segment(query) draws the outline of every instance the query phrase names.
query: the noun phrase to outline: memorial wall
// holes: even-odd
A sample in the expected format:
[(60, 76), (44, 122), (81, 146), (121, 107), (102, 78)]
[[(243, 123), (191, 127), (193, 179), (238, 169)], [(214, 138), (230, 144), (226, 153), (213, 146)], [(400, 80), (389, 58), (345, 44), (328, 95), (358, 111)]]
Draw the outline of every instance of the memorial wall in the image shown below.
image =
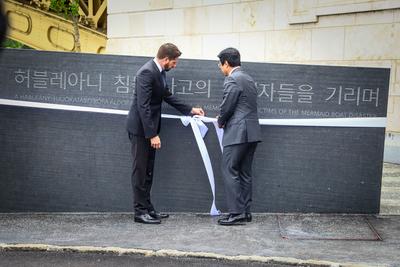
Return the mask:
[[(2, 50), (0, 65), (0, 212), (47, 211), (79, 212), (86, 211), (133, 211), (132, 203), (133, 199), (130, 181), (131, 169), (130, 145), (125, 128), (125, 121), (135, 87), (135, 72), (150, 58), (142, 57), (46, 52), (27, 50)], [(254, 77), (257, 85), (259, 118), (263, 121), (262, 132), (263, 141), (258, 147), (254, 159), (253, 212), (379, 213), (385, 127), (390, 69), (351, 67), (261, 63), (243, 62), (242, 68)], [(152, 196), (156, 209), (164, 211), (189, 212), (209, 212), (213, 197), (207, 174), (191, 128), (183, 125), (179, 119), (163, 118), (161, 131), (162, 149), (157, 152)], [(217, 66), (217, 61), (180, 59), (177, 68), (167, 73), (170, 90), (191, 105), (203, 107), (207, 117), (216, 117), (222, 99), (223, 77)], [(220, 168), (221, 151), (213, 125), (206, 123), (209, 129), (204, 139), (214, 171), (217, 209), (225, 212), (224, 191)], [(166, 104), (162, 114), (180, 115)]]

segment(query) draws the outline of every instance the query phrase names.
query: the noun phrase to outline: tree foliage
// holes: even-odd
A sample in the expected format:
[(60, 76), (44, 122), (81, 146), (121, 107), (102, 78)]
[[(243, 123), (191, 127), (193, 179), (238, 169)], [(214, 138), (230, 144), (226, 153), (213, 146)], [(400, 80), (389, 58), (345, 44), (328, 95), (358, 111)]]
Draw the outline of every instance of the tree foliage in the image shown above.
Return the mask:
[(17, 41), (10, 39), (5, 39), (1, 45), (1, 47), (5, 48), (9, 48), (26, 49), (33, 49)]
[(50, 7), (50, 9), (59, 14), (63, 14), (66, 17), (78, 17), (79, 15), (79, 2), (76, 0), (51, 0)]
[(81, 51), (80, 38), (78, 20), (79, 22), (79, 0), (51, 0), (50, 4), (49, 9), (59, 14), (63, 14), (66, 18), (71, 18), (73, 22), (74, 30), (74, 49), (77, 53)]

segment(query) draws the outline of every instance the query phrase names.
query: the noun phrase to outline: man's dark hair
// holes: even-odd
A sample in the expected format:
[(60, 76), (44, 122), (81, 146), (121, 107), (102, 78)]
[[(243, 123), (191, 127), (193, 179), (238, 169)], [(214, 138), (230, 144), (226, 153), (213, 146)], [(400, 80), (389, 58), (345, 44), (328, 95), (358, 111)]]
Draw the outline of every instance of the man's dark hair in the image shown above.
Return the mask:
[(158, 59), (162, 59), (166, 57), (171, 60), (173, 60), (177, 58), (182, 54), (180, 50), (179, 50), (177, 46), (171, 43), (166, 43), (162, 45), (161, 45), (158, 51), (157, 56)]
[(218, 56), (222, 65), (223, 64), (226, 62), (224, 61), (228, 62), (229, 66), (233, 67), (240, 66), (241, 64), (240, 58), (240, 54), (238, 50), (234, 48), (226, 48), (219, 53)]

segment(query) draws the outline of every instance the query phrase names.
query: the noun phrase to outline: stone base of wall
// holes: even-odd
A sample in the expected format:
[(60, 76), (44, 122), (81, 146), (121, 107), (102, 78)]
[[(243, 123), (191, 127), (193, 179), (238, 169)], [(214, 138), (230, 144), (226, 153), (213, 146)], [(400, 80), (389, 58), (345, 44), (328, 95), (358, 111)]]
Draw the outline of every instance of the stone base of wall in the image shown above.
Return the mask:
[(398, 132), (388, 132), (387, 131), (385, 140), (384, 157), (384, 162), (400, 164), (400, 133)]

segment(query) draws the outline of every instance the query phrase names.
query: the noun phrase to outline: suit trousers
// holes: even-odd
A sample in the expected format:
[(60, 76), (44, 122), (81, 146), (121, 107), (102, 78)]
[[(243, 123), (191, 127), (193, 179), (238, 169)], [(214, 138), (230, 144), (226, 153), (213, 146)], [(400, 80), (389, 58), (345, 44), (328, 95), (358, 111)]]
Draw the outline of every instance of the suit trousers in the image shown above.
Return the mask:
[(250, 207), (252, 199), (252, 164), (256, 148), (258, 143), (256, 142), (252, 142), (250, 143), (245, 143), (226, 146), (224, 147), (222, 157), (222, 174), (225, 186), (225, 192), (228, 210), (229, 213), (238, 214), (246, 212), (250, 212)]
[(137, 136), (129, 133), (129, 138), (131, 142), (131, 153), (133, 158), (132, 173), (131, 179), (133, 191), (134, 201), (134, 206), (135, 214), (138, 215), (145, 214), (149, 212), (155, 210), (151, 202), (150, 195), (152, 185), (153, 181), (153, 174), (156, 150), (151, 147), (150, 140), (142, 136)]

